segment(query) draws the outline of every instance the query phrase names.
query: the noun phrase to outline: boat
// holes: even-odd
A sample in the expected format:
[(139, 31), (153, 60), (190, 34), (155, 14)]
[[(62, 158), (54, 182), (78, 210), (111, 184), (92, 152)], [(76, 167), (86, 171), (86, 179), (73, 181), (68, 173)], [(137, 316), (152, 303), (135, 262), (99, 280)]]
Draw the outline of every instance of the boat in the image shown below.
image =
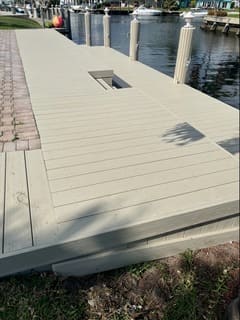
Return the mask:
[(80, 5), (71, 5), (70, 10), (72, 12), (78, 12), (83, 11), (83, 7)]
[(186, 15), (190, 13), (189, 12), (193, 15), (194, 18), (198, 17), (201, 18), (206, 16), (207, 14), (208, 16), (208, 10), (201, 8), (192, 8), (190, 11), (184, 12), (179, 15), (182, 16), (184, 19)]
[(155, 9), (147, 8), (143, 5), (140, 6), (134, 10), (132, 14), (134, 15), (141, 16), (157, 16), (161, 15), (162, 11), (160, 10)]

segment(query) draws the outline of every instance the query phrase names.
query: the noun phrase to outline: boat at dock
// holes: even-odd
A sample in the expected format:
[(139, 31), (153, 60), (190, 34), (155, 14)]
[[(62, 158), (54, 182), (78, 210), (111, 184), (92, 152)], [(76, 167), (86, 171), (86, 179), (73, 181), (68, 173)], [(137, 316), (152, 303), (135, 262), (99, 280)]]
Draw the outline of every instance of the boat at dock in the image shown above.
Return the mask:
[(186, 15), (190, 12), (193, 16), (195, 18), (202, 18), (208, 15), (208, 10), (201, 8), (193, 8), (189, 11), (187, 11), (180, 14), (181, 17), (185, 18)]
[(141, 16), (157, 16), (161, 15), (162, 11), (160, 10), (155, 9), (147, 8), (143, 5), (140, 6), (134, 10), (132, 14), (134, 15)]

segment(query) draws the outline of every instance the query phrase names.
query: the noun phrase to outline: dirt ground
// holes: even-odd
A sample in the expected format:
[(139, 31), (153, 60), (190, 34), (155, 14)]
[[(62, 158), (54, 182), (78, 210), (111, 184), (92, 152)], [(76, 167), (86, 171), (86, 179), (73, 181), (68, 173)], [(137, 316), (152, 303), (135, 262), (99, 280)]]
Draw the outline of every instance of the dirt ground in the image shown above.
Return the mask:
[(0, 279), (0, 320), (117, 320), (239, 320), (238, 316), (234, 318), (226, 318), (226, 312), (228, 304), (239, 294), (239, 242), (232, 242), (221, 245), (196, 251), (188, 250), (177, 256), (130, 266), (115, 270), (84, 277), (63, 277), (53, 273), (37, 272)]
[(67, 290), (73, 291), (84, 290), (87, 297), (88, 309), (87, 314), (87, 319), (118, 320), (128, 320), (132, 319), (145, 320), (158, 320), (156, 319), (176, 320), (223, 319), (227, 305), (238, 295), (239, 289), (239, 242), (232, 242), (212, 247), (199, 250), (193, 252), (189, 250), (181, 255), (167, 258), (144, 264), (135, 265), (115, 271), (102, 273), (88, 277), (80, 278), (76, 281), (76, 278), (69, 278), (64, 280), (64, 285)]

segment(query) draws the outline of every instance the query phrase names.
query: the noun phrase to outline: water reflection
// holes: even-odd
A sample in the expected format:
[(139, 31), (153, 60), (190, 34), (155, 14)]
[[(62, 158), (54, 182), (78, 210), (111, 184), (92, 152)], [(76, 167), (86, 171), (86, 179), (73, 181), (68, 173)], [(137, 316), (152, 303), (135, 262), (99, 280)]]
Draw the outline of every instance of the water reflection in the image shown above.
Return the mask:
[[(188, 84), (195, 88), (208, 94), (235, 107), (239, 108), (239, 38), (232, 36), (226, 36), (220, 33), (211, 33), (200, 30), (201, 21), (196, 21), (195, 24), (196, 29), (194, 33), (193, 41), (191, 62), (189, 70), (189, 77)], [(145, 19), (141, 19), (141, 30), (140, 39), (139, 60), (153, 68), (173, 77), (176, 59), (180, 30), (184, 23), (182, 18), (174, 16), (162, 16)], [(127, 55), (129, 51), (129, 35), (131, 16), (111, 16), (111, 44), (113, 48)], [(72, 14), (72, 36), (74, 41), (80, 44), (84, 44), (84, 16), (81, 14)], [(102, 15), (92, 15), (92, 45), (103, 45), (103, 36)]]

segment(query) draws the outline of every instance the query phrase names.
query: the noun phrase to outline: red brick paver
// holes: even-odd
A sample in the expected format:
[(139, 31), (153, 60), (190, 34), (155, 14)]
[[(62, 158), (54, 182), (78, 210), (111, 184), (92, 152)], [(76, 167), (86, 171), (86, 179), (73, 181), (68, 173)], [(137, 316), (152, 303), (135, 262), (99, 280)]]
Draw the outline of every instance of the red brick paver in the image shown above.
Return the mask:
[(33, 113), (29, 94), (22, 63), (17, 43), (15, 31), (3, 30), (0, 33), (0, 152), (6, 152), (20, 150), (29, 150), (41, 148), (40, 138)]

